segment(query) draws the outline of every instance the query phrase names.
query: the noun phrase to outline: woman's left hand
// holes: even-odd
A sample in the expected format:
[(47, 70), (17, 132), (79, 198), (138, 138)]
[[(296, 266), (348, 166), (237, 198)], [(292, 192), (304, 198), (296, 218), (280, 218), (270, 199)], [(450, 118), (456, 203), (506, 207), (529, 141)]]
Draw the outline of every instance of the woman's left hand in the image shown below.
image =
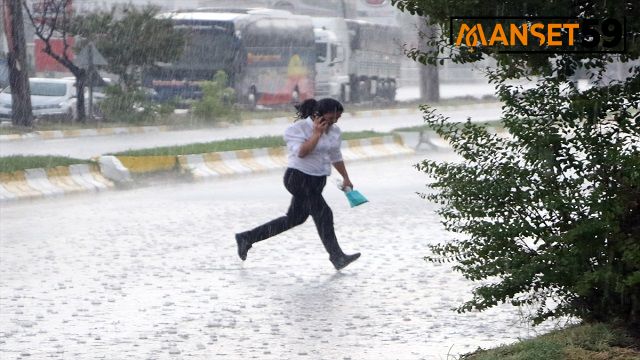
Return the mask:
[(352, 189), (353, 189), (353, 185), (350, 180), (350, 179), (347, 178), (343, 180), (343, 188), (350, 187)]

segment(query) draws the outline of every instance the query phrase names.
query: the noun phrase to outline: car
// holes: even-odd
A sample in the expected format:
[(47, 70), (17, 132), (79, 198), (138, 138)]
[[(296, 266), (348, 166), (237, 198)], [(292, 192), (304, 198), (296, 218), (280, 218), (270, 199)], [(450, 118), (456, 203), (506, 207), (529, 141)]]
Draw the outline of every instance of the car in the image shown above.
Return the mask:
[[(59, 118), (67, 120), (73, 120), (77, 119), (76, 103), (77, 103), (75, 81), (67, 79), (39, 78), (30, 78), (29, 81), (31, 93), (31, 99), (33, 114), (36, 119), (55, 118)], [(0, 94), (0, 119), (11, 119), (12, 107), (11, 87), (5, 87)]]

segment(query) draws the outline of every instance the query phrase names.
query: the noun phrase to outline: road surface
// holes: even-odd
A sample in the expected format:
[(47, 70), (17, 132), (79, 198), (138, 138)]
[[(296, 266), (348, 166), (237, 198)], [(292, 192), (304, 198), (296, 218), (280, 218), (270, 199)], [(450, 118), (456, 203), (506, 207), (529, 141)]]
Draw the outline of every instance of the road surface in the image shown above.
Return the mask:
[(157, 183), (152, 187), (5, 204), (1, 204), (0, 272), (0, 359), (11, 359), (376, 359), (447, 359), (447, 354), (453, 355), (509, 342), (550, 330), (548, 326), (534, 329), (523, 323), (520, 311), (507, 305), (482, 313), (458, 314), (451, 309), (470, 297), (471, 283), (452, 270), (450, 265), (426, 263), (421, 257), (429, 253), (428, 245), (453, 238), (440, 226), (435, 206), (416, 195), (430, 179), (411, 166), (425, 157), (450, 161), (454, 157), (446, 151), (348, 165), (354, 184), (371, 202), (356, 208), (349, 208), (345, 197), (330, 182), (323, 193), (334, 212), (337, 236), (345, 252), (361, 251), (363, 257), (339, 273), (333, 270), (311, 221), (252, 247), (244, 264), (238, 259), (233, 234), (251, 228), (285, 213), (290, 198), (282, 184), (282, 171), (199, 183)]
[[(141, 149), (162, 146), (169, 146), (238, 138), (269, 136), (281, 136), (287, 124), (278, 124), (243, 126), (232, 126), (228, 128), (218, 128), (152, 133), (71, 138), (44, 140), (38, 139), (4, 142), (0, 142), (0, 156), (19, 155), (55, 155), (86, 159), (104, 154), (125, 151), (131, 149)], [(421, 114), (417, 112), (413, 115), (380, 116), (373, 118), (364, 117), (350, 118), (346, 117), (339, 120), (338, 124), (343, 131), (354, 131), (371, 130), (386, 132), (397, 128), (420, 125), (424, 123)], [(467, 117), (471, 117), (475, 121), (487, 121), (499, 119), (501, 114), (501, 108), (497, 106), (484, 109), (472, 109), (464, 108), (442, 111), (444, 115), (451, 117), (451, 121), (466, 121)]]

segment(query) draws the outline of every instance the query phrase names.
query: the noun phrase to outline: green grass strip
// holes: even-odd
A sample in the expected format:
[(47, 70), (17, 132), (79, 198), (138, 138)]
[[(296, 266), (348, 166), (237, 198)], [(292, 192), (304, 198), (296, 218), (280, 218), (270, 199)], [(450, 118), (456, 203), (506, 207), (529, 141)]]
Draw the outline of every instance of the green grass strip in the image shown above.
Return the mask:
[(579, 359), (584, 360), (614, 359), (618, 360), (635, 359), (640, 358), (640, 350), (633, 346), (639, 340), (633, 338), (623, 329), (604, 324), (574, 326), (561, 330), (556, 331), (510, 345), (498, 347), (494, 349), (477, 351), (470, 354), (463, 355), (460, 359), (469, 360), (536, 360), (540, 359), (551, 360)]
[(43, 168), (47, 169), (59, 166), (66, 166), (78, 164), (86, 164), (92, 162), (88, 160), (76, 159), (72, 158), (55, 156), (9, 156), (5, 157), (0, 157), (0, 171), (5, 173), (34, 168)]
[[(208, 153), (260, 148), (280, 147), (286, 145), (282, 136), (267, 136), (258, 138), (232, 139), (204, 143), (200, 143), (177, 146), (153, 148), (127, 151), (112, 154), (118, 156), (171, 156)], [(381, 133), (370, 131), (363, 131), (359, 132), (351, 132), (343, 133), (343, 140), (349, 140), (383, 136), (392, 134), (388, 133)]]

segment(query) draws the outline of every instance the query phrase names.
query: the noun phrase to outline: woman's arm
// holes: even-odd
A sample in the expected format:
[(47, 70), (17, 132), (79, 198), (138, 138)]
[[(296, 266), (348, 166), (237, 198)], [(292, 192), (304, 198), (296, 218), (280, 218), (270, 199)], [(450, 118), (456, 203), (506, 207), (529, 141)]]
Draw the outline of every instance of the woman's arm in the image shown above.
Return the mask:
[(334, 168), (339, 172), (343, 179), (343, 187), (349, 187), (353, 188), (353, 185), (350, 180), (345, 166), (344, 161), (341, 161), (333, 163)]
[(311, 137), (306, 141), (302, 144), (297, 155), (301, 158), (303, 158), (313, 151), (317, 144), (321, 136), (321, 133), (319, 134), (314, 131)]

